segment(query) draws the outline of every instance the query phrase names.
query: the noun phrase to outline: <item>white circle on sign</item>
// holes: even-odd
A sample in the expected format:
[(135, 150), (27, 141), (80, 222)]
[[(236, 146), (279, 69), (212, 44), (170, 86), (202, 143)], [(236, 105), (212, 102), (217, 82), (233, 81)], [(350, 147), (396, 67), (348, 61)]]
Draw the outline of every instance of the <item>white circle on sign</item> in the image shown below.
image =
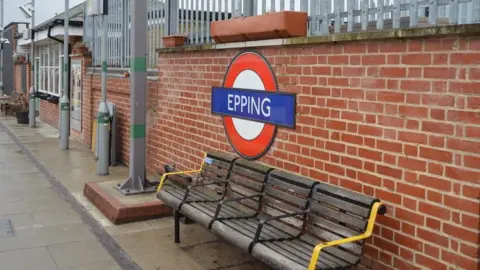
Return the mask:
[[(235, 128), (240, 136), (246, 140), (252, 140), (258, 137), (263, 129), (265, 125), (264, 123), (241, 119), (236, 118), (232, 118)], [(240, 72), (233, 84), (233, 88), (247, 89), (264, 91), (265, 89), (264, 85), (261, 79), (258, 74), (251, 70), (245, 70)]]

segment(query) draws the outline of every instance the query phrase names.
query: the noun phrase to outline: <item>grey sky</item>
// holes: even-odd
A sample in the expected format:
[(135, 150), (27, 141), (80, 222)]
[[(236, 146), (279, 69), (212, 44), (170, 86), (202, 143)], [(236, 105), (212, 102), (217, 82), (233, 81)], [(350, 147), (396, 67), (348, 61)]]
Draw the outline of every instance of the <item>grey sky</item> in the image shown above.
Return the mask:
[[(47, 20), (55, 15), (55, 13), (63, 13), (65, 0), (36, 0), (35, 3), (36, 7), (36, 11), (35, 24), (39, 24)], [(24, 0), (3, 0), (4, 2), (5, 13), (4, 24), (7, 25), (12, 21), (29, 22), (18, 8), (18, 6), (28, 1)], [(85, 1), (86, 0), (70, 0), (69, 6), (72, 7), (76, 5)]]

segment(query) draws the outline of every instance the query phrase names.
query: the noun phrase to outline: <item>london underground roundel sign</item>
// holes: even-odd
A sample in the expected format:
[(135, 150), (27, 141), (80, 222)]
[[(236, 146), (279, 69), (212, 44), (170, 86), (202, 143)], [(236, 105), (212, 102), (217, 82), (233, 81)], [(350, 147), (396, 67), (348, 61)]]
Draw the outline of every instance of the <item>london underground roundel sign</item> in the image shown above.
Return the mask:
[(247, 51), (239, 54), (233, 59), (227, 70), (222, 87), (212, 87), (212, 113), (222, 115), (225, 131), (229, 141), (236, 152), (245, 159), (254, 160), (262, 157), (269, 149), (275, 138), (278, 126), (290, 128), (295, 128), (295, 109), (296, 99), (295, 95), (278, 91), (275, 74), (266, 59), (257, 52)]

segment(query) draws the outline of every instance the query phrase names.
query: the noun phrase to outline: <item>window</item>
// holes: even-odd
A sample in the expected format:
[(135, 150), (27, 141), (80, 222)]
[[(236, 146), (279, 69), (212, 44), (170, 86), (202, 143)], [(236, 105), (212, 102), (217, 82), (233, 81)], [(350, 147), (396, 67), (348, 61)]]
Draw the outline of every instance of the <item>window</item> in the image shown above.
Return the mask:
[(37, 47), (37, 55), (39, 55), (39, 68), (38, 79), (39, 85), (38, 90), (41, 92), (47, 93), (52, 95), (59, 96), (61, 87), (60, 83), (60, 68), (61, 64), (60, 60), (61, 50), (61, 44), (55, 44), (43, 45)]

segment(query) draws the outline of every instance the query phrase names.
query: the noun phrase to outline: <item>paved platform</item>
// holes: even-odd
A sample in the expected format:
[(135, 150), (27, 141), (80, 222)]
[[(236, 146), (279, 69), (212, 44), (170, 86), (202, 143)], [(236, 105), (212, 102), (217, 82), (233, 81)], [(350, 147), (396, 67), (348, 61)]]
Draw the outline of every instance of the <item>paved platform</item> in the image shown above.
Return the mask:
[[(76, 264), (77, 258), (59, 260), (61, 265), (75, 269), (110, 269), (137, 269), (154, 270), (187, 269), (191, 270), (200, 269), (265, 270), (270, 269), (249, 255), (220, 240), (203, 228), (195, 224), (181, 225), (181, 244), (175, 244), (173, 240), (173, 218), (155, 219), (121, 225), (115, 225), (98, 210), (92, 204), (83, 194), (83, 189), (86, 182), (94, 182), (101, 186), (106, 186), (127, 178), (128, 168), (121, 166), (112, 167), (108, 176), (99, 176), (95, 175), (96, 163), (89, 148), (72, 141), (70, 151), (61, 151), (58, 146), (58, 130), (43, 123), (33, 130), (26, 125), (18, 125), (13, 117), (2, 117), (0, 119), (0, 129), (3, 124), (14, 137), (20, 147), (10, 140), (10, 147), (3, 159), (0, 151), (0, 168), (8, 168), (7, 170), (1, 169), (0, 179), (6, 174), (31, 174), (35, 176), (41, 173), (60, 185), (52, 189), (50, 182), (21, 180), (9, 181), (10, 185), (4, 193), (0, 184), (0, 200), (18, 200), (17, 193), (9, 193), (8, 189), (23, 187), (21, 195), (33, 198), (44, 198), (46, 205), (42, 206), (35, 204), (39, 212), (46, 209), (48, 214), (37, 214), (45, 224), (71, 220), (78, 222), (77, 226), (85, 226), (86, 229), (79, 230), (79, 235), (69, 235), (73, 233), (59, 233), (58, 237), (68, 239), (73, 238), (64, 249), (53, 252), (47, 248), (48, 252), (68, 254), (69, 250), (85, 249), (79, 244), (71, 244), (79, 242), (83, 244), (83, 234), (90, 233), (87, 245), (96, 242), (95, 238), (100, 239), (101, 247), (105, 248), (105, 255), (110, 256), (108, 260), (92, 263), (86, 267), (68, 265), (68, 261), (72, 260), (71, 264)], [(61, 214), (61, 219), (50, 213), (60, 205), (64, 200), (72, 201), (75, 211), (70, 209), (69, 215)], [(13, 223), (16, 228), (29, 225), (29, 219), (20, 215)], [(9, 156), (16, 152), (23, 158), (10, 163)], [(0, 265), (2, 265), (3, 241), (0, 233)], [(45, 237), (39, 230), (32, 242), (39, 241)], [(56, 194), (58, 202), (49, 202), (45, 197), (56, 197), (50, 194)], [(4, 140), (10, 136), (4, 131), (0, 131), (0, 137)], [(7, 269), (51, 269), (49, 268), (9, 268)], [(50, 187), (50, 191), (38, 191), (44, 189)], [(68, 209), (68, 203), (64, 202), (64, 207)], [(83, 221), (91, 222), (86, 226)], [(34, 254), (28, 257), (41, 256)], [(52, 193), (42, 195), (42, 192)], [(24, 258), (23, 254), (17, 257)], [(30, 187), (25, 187), (26, 182)]]
[(35, 269), (39, 270), (62, 269), (89, 269), (108, 270), (121, 269), (91, 231), (89, 227), (55, 189), (53, 185), (45, 178), (35, 165), (0, 125), (0, 269), (17, 270)]

